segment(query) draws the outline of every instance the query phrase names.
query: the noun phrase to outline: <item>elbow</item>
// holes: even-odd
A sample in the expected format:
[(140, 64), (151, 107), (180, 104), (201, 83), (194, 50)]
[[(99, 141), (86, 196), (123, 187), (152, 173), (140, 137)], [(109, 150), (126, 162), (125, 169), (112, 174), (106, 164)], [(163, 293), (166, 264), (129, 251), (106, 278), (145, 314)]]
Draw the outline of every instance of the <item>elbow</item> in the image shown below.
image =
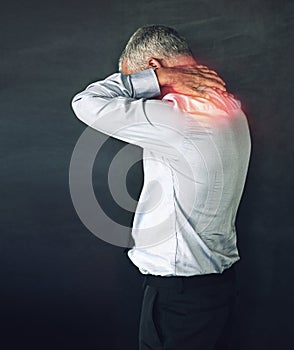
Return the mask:
[(74, 97), (71, 102), (71, 107), (76, 117), (83, 122), (84, 122), (80, 106), (80, 102), (82, 99), (83, 98), (78, 95)]
[(93, 126), (92, 125), (96, 120), (97, 119), (94, 106), (92, 106), (90, 102), (89, 104), (89, 100), (88, 96), (83, 96), (77, 95), (72, 99), (71, 104), (72, 109), (75, 115), (80, 121), (89, 126)]
[(97, 96), (90, 94), (79, 93), (73, 98), (71, 102), (71, 107), (74, 113), (78, 119), (87, 125), (91, 126), (99, 120), (102, 115), (101, 113), (104, 108), (107, 104), (107, 101), (95, 97)]

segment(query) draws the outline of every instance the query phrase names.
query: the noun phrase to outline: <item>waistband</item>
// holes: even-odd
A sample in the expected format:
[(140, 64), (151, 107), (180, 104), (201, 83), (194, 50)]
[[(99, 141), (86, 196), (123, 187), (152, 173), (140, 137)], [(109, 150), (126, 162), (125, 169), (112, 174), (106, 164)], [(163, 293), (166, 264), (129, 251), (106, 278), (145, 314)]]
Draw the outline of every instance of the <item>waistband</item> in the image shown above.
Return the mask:
[(147, 285), (153, 286), (161, 288), (177, 289), (182, 290), (187, 288), (205, 286), (212, 285), (216, 285), (231, 281), (234, 281), (236, 277), (235, 273), (235, 269), (233, 265), (226, 269), (221, 273), (204, 274), (200, 275), (186, 276), (161, 276), (146, 274), (143, 284), (143, 288)]

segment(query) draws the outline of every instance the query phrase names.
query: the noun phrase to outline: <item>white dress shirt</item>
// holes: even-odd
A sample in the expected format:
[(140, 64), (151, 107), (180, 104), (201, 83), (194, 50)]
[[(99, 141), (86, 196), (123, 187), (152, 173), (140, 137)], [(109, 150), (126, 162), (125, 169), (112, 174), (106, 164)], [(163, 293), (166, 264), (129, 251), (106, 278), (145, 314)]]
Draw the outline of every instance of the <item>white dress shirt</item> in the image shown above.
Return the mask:
[(210, 95), (210, 100), (192, 98), (181, 94), (169, 93), (160, 100), (160, 89), (155, 72), (151, 68), (131, 75), (116, 73), (103, 80), (90, 84), (85, 90), (74, 97), (72, 107), (77, 117), (88, 125), (103, 133), (143, 148), (144, 183), (135, 213), (132, 230), (135, 246), (127, 252), (129, 257), (142, 273), (165, 276), (187, 276), (222, 272), (240, 259), (237, 247), (235, 221), (238, 208), (244, 187), (249, 162), (251, 146), (248, 124), (239, 101), (219, 94), (212, 89), (205, 88)]

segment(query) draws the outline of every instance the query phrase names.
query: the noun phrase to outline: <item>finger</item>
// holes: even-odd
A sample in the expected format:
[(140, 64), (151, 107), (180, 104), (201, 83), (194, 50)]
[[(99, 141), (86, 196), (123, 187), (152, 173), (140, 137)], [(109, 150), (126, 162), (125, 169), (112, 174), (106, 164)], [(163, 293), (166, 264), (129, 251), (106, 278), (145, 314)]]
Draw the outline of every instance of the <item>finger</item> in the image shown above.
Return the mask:
[(211, 78), (215, 80), (216, 80), (223, 85), (226, 85), (225, 81), (220, 77), (217, 75), (212, 74), (208, 73), (202, 73), (202, 76), (208, 79)]
[(210, 100), (210, 95), (207, 93), (203, 92), (199, 92), (198, 94), (197, 92), (197, 96), (205, 99)]
[(211, 71), (216, 72), (214, 70), (206, 66), (202, 65), (197, 65), (196, 68), (198, 68), (202, 70), (209, 71)]
[(216, 71), (212, 70), (208, 70), (207, 72), (216, 76), (218, 76), (218, 73)]
[(227, 91), (226, 90), (225, 86), (217, 80), (213, 79), (205, 79), (207, 80), (203, 80), (201, 83), (202, 86), (213, 87), (214, 87), (223, 91)]
[(215, 87), (210, 87), (217, 92), (217, 93), (226, 97), (229, 97), (234, 99), (235, 98), (234, 95), (226, 91), (223, 91)]
[(218, 93), (219, 94), (223, 94), (221, 95), (227, 96), (227, 92), (219, 89), (215, 87), (210, 87)]
[(207, 66), (202, 65), (198, 65), (195, 67), (202, 69), (200, 70), (204, 72), (202, 73), (208, 74), (212, 74), (219, 77), (220, 78), (224, 83), (225, 85), (225, 83), (219, 76), (217, 72), (214, 70), (209, 69)]
[(186, 69), (186, 74), (195, 74), (197, 77), (200, 74), (205, 77), (209, 78), (210, 77), (217, 79), (224, 85), (226, 85), (222, 78), (220, 78), (217, 72), (208, 68), (208, 67), (200, 65), (196, 66), (188, 66), (184, 69)]
[(210, 95), (207, 92), (199, 90), (196, 88), (195, 87), (192, 91), (191, 96), (196, 97), (201, 97), (209, 100), (210, 99)]
[[(217, 72), (213, 70), (207, 69), (200, 69), (200, 73), (203, 74), (210, 74), (214, 76), (219, 76)], [(199, 71), (198, 69), (197, 74)]]
[(198, 65), (197, 68), (201, 69), (201, 70), (206, 72), (209, 73), (216, 75), (218, 75), (218, 74), (215, 70), (211, 69), (206, 66), (200, 65)]
[(194, 73), (196, 77), (200, 77), (201, 79), (201, 77), (209, 79), (209, 78), (214, 79), (220, 82), (221, 83), (223, 84), (221, 85), (226, 85), (225, 81), (218, 75), (217, 74), (215, 75), (214, 73), (210, 73), (210, 71), (199, 71)]
[(204, 65), (196, 65), (196, 67), (204, 69), (208, 69), (208, 67)]

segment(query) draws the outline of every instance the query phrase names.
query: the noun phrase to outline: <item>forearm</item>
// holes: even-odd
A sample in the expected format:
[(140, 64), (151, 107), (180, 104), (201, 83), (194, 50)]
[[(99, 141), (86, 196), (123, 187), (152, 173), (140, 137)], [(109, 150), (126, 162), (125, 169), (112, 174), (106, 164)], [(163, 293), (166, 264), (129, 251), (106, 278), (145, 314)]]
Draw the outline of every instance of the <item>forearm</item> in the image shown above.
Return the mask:
[(123, 97), (136, 99), (143, 98), (151, 98), (160, 95), (160, 89), (155, 72), (151, 69), (146, 70), (135, 73), (129, 75), (120, 73), (115, 73), (111, 75), (103, 80), (92, 83), (83, 91), (75, 96), (72, 101), (72, 105), (86, 97), (93, 96), (91, 97), (102, 98), (101, 103), (108, 101), (106, 100), (114, 99), (118, 97)]
[(183, 125), (183, 118), (179, 117), (180, 111), (175, 110), (169, 105), (161, 101), (154, 98), (160, 94), (160, 89), (154, 70), (151, 69), (128, 75), (116, 73), (101, 81), (96, 82), (90, 85), (83, 91), (75, 96), (72, 101), (72, 107), (77, 117), (86, 124), (101, 132), (126, 142), (132, 143), (142, 147), (158, 151), (168, 156), (172, 155), (174, 152), (170, 146), (170, 140), (175, 140), (177, 136), (173, 130), (180, 130)]

